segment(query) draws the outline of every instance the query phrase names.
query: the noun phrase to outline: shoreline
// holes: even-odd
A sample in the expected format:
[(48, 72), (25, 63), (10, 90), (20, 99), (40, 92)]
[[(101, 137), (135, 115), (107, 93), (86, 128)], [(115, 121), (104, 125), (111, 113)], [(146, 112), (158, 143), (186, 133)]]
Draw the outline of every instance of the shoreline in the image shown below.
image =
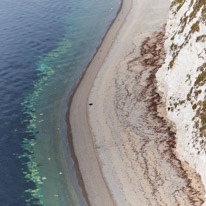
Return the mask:
[[(200, 36), (205, 31), (205, 27), (204, 23), (200, 21), (199, 28), (200, 28), (197, 32), (187, 35), (191, 32), (190, 28), (193, 18), (190, 19), (187, 23), (187, 28), (189, 29), (184, 30), (184, 26), (180, 26), (183, 20), (183, 16), (187, 13), (188, 8), (196, 14), (201, 11), (200, 8), (194, 10), (196, 3), (190, 7), (190, 1), (187, 1), (182, 4), (180, 12), (176, 10), (179, 4), (172, 4), (168, 17), (166, 29), (167, 38), (165, 42), (165, 49), (167, 52), (166, 58), (164, 63), (156, 75), (156, 77), (158, 84), (158, 88), (167, 108), (167, 119), (174, 127), (176, 135), (176, 152), (179, 159), (191, 167), (199, 175), (204, 188), (201, 190), (204, 195), (204, 201), (203, 205), (206, 205), (205, 199), (206, 199), (205, 192), (206, 188), (205, 157), (205, 146), (204, 135), (199, 114), (203, 112), (202, 101), (204, 101), (206, 96), (202, 92), (201, 97), (197, 91), (204, 91), (204, 84), (195, 84), (200, 74), (197, 68), (200, 68), (204, 62), (205, 56), (198, 55), (204, 52), (204, 41), (200, 42), (196, 41), (196, 36)], [(172, 47), (173, 43), (182, 37), (181, 42), (185, 42), (183, 48), (178, 41), (175, 50)], [(171, 59), (174, 54), (179, 58), (175, 58), (171, 65), (170, 63)], [(199, 15), (196, 20), (201, 19), (201, 15)], [(196, 109), (193, 105), (199, 105)]]
[[(121, 16), (121, 12), (128, 3), (123, 0), (118, 14), (111, 24), (92, 59), (90, 60), (73, 92), (68, 105), (67, 120), (69, 138), (71, 149), (75, 159), (78, 179), (89, 206), (124, 206), (135, 205), (137, 201), (144, 205), (152, 204), (160, 206), (165, 204), (170, 205), (199, 205), (196, 201), (196, 194), (199, 202), (203, 200), (197, 189), (202, 187), (197, 174), (190, 167), (180, 160), (175, 152), (174, 134), (164, 119), (165, 115), (159, 116), (159, 106), (162, 102), (157, 91), (155, 75), (153, 69), (159, 67), (163, 62), (163, 41), (164, 35), (161, 28), (165, 23), (169, 0), (156, 0), (155, 4), (150, 0), (143, 2), (136, 0), (129, 1), (130, 6), (125, 17)], [(118, 27), (112, 37), (108, 37), (113, 31), (115, 22)], [(122, 23), (120, 22), (119, 17), (122, 17)]]
[[(69, 145), (71, 156), (74, 162), (74, 167), (77, 178), (78, 183), (80, 186), (82, 190), (83, 195), (88, 205), (89, 206), (91, 206), (88, 196), (88, 193), (85, 187), (85, 184), (82, 175), (79, 165), (78, 159), (76, 155), (74, 145), (70, 120), (71, 105), (72, 105), (73, 98), (80, 84), (92, 62), (99, 52), (102, 52), (100, 51), (102, 44), (103, 44), (106, 37), (107, 36), (116, 20), (120, 21), (118, 18), (122, 10), (123, 4), (124, 2), (125, 4), (125, 0), (120, 0), (120, 3), (119, 8), (114, 19), (111, 22), (104, 35), (101, 40), (101, 41), (92, 57), (84, 69), (80, 77), (77, 82), (74, 86), (71, 92), (67, 105), (66, 119), (67, 129), (67, 137)], [(121, 27), (124, 22), (122, 22), (122, 25), (120, 22), (120, 26), (116, 33), (118, 33), (121, 28)], [(128, 12), (125, 17), (122, 18), (125, 20), (128, 14)], [(113, 40), (109, 43), (111, 43), (111, 47), (113, 43)], [(107, 54), (105, 57), (106, 58)]]
[(169, 1), (159, 0), (154, 3), (148, 0), (144, 2), (135, 1), (133, 16), (130, 16), (128, 21), (124, 26), (122, 34), (116, 41), (112, 49), (108, 58), (101, 69), (96, 79), (89, 98), (89, 103), (93, 103), (92, 107), (88, 107), (89, 118), (97, 154), (101, 162), (103, 174), (110, 190), (111, 190), (118, 206), (123, 206), (134, 205), (139, 202), (143, 205), (193, 205), (200, 205), (202, 202), (202, 197), (199, 191), (202, 186), (198, 175), (189, 167), (181, 162), (176, 155), (174, 144), (175, 138), (174, 134), (163, 120), (157, 116), (156, 107), (160, 100), (156, 89), (154, 69), (157, 69), (155, 64), (160, 67), (164, 61), (159, 54), (164, 53), (163, 44), (163, 38), (162, 33), (158, 34), (161, 29), (161, 25), (165, 24), (166, 20), (166, 12), (169, 7)]

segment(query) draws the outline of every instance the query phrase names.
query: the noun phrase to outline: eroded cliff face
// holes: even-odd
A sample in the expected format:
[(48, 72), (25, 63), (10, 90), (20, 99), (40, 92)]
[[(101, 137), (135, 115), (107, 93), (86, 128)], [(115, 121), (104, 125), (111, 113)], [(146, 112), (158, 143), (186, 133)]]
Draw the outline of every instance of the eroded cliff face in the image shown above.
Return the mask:
[(156, 75), (158, 83), (158, 88), (163, 95), (166, 105), (168, 119), (171, 121), (176, 129), (177, 144), (176, 145), (177, 152), (183, 160), (187, 161), (200, 175), (203, 183), (206, 189), (206, 0), (173, 0), (168, 18), (166, 29), (166, 35), (167, 39), (165, 42), (166, 57), (164, 65), (159, 70)]

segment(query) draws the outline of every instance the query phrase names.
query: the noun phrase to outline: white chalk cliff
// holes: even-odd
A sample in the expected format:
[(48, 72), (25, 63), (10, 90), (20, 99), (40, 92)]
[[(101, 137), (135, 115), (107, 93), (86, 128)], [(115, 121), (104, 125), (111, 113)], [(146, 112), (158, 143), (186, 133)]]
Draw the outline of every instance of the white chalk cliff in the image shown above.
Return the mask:
[(189, 163), (197, 172), (200, 176), (206, 190), (206, 0), (173, 0), (171, 6), (166, 27), (166, 34), (165, 49), (167, 54), (164, 65), (159, 70), (156, 75), (158, 84), (158, 88), (162, 94), (166, 103), (167, 117), (172, 123), (176, 129), (176, 149), (181, 158)]

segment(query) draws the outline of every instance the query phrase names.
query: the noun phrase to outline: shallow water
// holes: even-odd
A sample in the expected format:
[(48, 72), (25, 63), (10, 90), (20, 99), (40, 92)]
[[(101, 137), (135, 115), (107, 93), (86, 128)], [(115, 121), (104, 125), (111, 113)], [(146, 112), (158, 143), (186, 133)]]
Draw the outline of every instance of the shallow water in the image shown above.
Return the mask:
[(65, 120), (66, 104), (70, 91), (78, 79), (85, 66), (95, 51), (106, 29), (114, 17), (119, 6), (119, 0), (48, 0), (42, 1), (38, 0), (24, 1), (1, 0), (0, 5), (0, 108), (0, 168), (1, 172), (0, 181), (0, 205), (10, 206), (37, 205), (73, 205), (86, 205), (74, 173), (72, 160), (68, 154), (68, 147), (66, 139), (66, 127)]

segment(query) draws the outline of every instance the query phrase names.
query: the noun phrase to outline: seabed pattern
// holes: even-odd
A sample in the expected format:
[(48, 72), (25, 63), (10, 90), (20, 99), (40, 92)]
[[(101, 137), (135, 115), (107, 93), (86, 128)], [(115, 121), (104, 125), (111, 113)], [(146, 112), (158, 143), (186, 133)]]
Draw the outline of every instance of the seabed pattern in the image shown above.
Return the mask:
[(37, 114), (36, 107), (40, 94), (48, 84), (48, 83), (57, 71), (59, 66), (53, 66), (53, 62), (55, 61), (63, 55), (67, 53), (69, 48), (72, 46), (66, 35), (59, 43), (57, 48), (53, 50), (44, 57), (40, 57), (40, 59), (37, 65), (37, 72), (38, 80), (34, 84), (34, 89), (32, 93), (25, 97), (24, 101), (21, 104), (23, 108), (23, 113), (27, 116), (23, 121), (26, 125), (25, 137), (23, 140), (22, 145), (24, 152), (23, 154), (17, 157), (24, 160), (24, 167), (22, 168), (24, 176), (27, 182), (34, 183), (34, 188), (25, 190), (25, 198), (28, 206), (33, 205), (39, 205), (43, 206), (44, 204), (43, 200), (43, 196), (41, 192), (41, 187), (44, 183), (48, 177), (41, 177), (39, 170), (39, 166), (35, 159), (34, 152), (34, 148), (37, 143), (36, 135), (38, 134), (38, 125), (44, 121), (44, 113)]

